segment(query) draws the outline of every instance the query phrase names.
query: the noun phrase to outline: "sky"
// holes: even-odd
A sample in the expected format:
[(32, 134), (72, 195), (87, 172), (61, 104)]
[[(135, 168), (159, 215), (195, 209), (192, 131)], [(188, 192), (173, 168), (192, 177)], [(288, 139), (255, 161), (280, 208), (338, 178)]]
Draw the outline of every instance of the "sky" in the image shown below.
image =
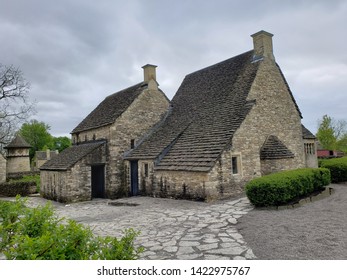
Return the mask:
[(47, 123), (51, 128), (50, 133), (54, 136), (67, 136), (106, 96), (143, 81), (143, 64), (157, 64), (157, 82), (171, 100), (186, 75), (254, 48), (251, 35), (263, 29), (273, 34), (274, 55), (285, 76), (303, 116), (303, 124), (316, 134), (318, 121), (325, 113), (337, 120), (347, 120), (347, 32), (347, 1), (341, 0), (261, 0), (216, 0), (212, 1), (194, 0), (130, 0), (124, 1), (112, 0), (58, 0), (0, 0), (0, 64), (18, 66), (31, 84), (29, 98), (36, 101), (36, 113), (32, 118)]

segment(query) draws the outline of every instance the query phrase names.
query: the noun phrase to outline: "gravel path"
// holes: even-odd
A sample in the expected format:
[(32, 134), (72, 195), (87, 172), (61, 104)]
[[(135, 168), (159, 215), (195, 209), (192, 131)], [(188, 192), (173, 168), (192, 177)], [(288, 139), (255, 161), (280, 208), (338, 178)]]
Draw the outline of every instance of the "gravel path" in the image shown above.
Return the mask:
[(282, 210), (255, 209), (240, 218), (237, 225), (237, 228), (258, 259), (285, 259), (289, 260), (294, 259), (305, 259), (316, 260), (320, 259), (333, 260), (347, 259), (347, 184), (333, 184), (329, 186), (336, 190), (332, 195), (317, 201), (309, 203), (297, 208)]

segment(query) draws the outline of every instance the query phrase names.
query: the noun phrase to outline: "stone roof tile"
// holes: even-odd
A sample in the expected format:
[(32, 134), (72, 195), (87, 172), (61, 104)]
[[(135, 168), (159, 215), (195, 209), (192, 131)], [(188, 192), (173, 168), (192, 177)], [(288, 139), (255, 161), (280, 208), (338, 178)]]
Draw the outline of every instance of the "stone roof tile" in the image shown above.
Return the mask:
[(77, 133), (111, 124), (125, 111), (136, 98), (140, 95), (143, 90), (147, 89), (147, 83), (139, 83), (135, 85), (126, 89), (122, 90), (107, 97), (75, 128), (73, 130), (71, 133)]
[(99, 147), (105, 144), (105, 141), (98, 141), (92, 142), (83, 143), (76, 145), (74, 145), (64, 150), (59, 154), (55, 156), (40, 167), (40, 170), (67, 170), (70, 168), (80, 160)]
[(302, 126), (302, 131), (304, 140), (305, 139), (316, 139), (316, 136), (309, 131), (303, 124)]
[(18, 133), (15, 138), (5, 147), (4, 147), (5, 149), (12, 148), (31, 148), (31, 145), (26, 142)]
[(293, 158), (294, 154), (275, 136), (273, 135), (269, 135), (261, 148), (260, 153), (260, 158), (261, 160), (270, 159), (276, 159)]
[(240, 125), (255, 102), (247, 100), (248, 93), (255, 77), (259, 63), (252, 63), (253, 50), (187, 75), (181, 85), (172, 101), (172, 110), (163, 125), (138, 147), (127, 156), (128, 159), (156, 159), (156, 170), (168, 170), (207, 171), (211, 169), (225, 147), (231, 144), (232, 135)]

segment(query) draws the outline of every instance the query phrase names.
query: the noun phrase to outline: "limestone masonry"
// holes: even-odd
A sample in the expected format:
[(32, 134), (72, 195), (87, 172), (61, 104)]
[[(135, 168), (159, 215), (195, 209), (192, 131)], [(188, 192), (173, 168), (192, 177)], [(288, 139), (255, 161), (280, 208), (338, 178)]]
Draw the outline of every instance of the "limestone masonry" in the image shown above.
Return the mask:
[(156, 77), (156, 65), (144, 65), (144, 81), (109, 96), (94, 109), (71, 133), (74, 145), (41, 166), (41, 192), (44, 197), (64, 202), (87, 200), (97, 197), (108, 198), (142, 195), (158, 197), (178, 198), (198, 200), (213, 200), (234, 196), (242, 192), (246, 183), (253, 178), (283, 170), (305, 167), (317, 167), (316, 147), (315, 138), (301, 123), (302, 115), (282, 72), (274, 57), (272, 43), (272, 34), (264, 31), (252, 34), (254, 49), (186, 76), (173, 99), (169, 101), (159, 87)]

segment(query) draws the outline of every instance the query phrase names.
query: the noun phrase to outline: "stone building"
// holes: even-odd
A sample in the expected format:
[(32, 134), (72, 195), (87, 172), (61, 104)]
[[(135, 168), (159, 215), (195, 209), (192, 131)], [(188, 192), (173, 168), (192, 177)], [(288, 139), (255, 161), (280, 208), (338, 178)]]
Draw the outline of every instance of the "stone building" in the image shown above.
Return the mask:
[(39, 170), (41, 166), (49, 160), (50, 160), (59, 154), (58, 150), (52, 150), (48, 149), (45, 151), (36, 151), (35, 154), (33, 161), (34, 163), (34, 168), (35, 170)]
[(6, 180), (6, 160), (2, 154), (0, 152), (0, 183), (5, 182)]
[(7, 175), (10, 175), (16, 173), (22, 173), (29, 172), (31, 171), (30, 167), (30, 163), (29, 150), (31, 147), (18, 133), (13, 140), (5, 147), (4, 147), (7, 151), (7, 164), (6, 171)]
[(98, 197), (113, 198), (127, 195), (123, 155), (127, 151), (138, 145), (143, 138), (168, 114), (169, 101), (163, 92), (159, 89), (156, 79), (156, 65), (144, 65), (144, 81), (111, 95), (103, 101), (72, 131), (73, 146), (66, 149), (41, 167), (41, 192), (44, 197), (64, 202), (71, 201), (87, 200)]
[(311, 133), (303, 124), (302, 127), (303, 135), (305, 158), (307, 168), (308, 167), (314, 168), (318, 167), (318, 152), (317, 154), (318, 142), (316, 136)]
[(262, 31), (252, 35), (254, 49), (187, 75), (170, 103), (156, 83), (155, 65), (144, 65), (144, 82), (138, 84), (108, 97), (71, 132), (74, 145), (41, 167), (41, 191), (45, 197), (63, 201), (74, 201), (102, 197), (113, 198), (130, 195), (144, 195), (205, 200), (212, 200), (233, 196), (242, 192), (246, 183), (253, 178), (278, 171), (316, 165), (315, 155), (305, 153), (307, 147), (315, 148), (314, 140), (301, 123), (302, 115), (282, 72), (274, 57), (272, 43), (272, 34)]
[(316, 166), (314, 159), (306, 156), (303, 144), (313, 140), (304, 136), (301, 121), (302, 115), (273, 53), (272, 34), (262, 31), (252, 35), (254, 49), (190, 74), (186, 76), (171, 103), (173, 109), (162, 125), (137, 147), (128, 153), (126, 157), (129, 174), (128, 187), (132, 194), (141, 193), (156, 196), (211, 200), (232, 196), (242, 192), (245, 185), (250, 179), (274, 172), (308, 166)]

